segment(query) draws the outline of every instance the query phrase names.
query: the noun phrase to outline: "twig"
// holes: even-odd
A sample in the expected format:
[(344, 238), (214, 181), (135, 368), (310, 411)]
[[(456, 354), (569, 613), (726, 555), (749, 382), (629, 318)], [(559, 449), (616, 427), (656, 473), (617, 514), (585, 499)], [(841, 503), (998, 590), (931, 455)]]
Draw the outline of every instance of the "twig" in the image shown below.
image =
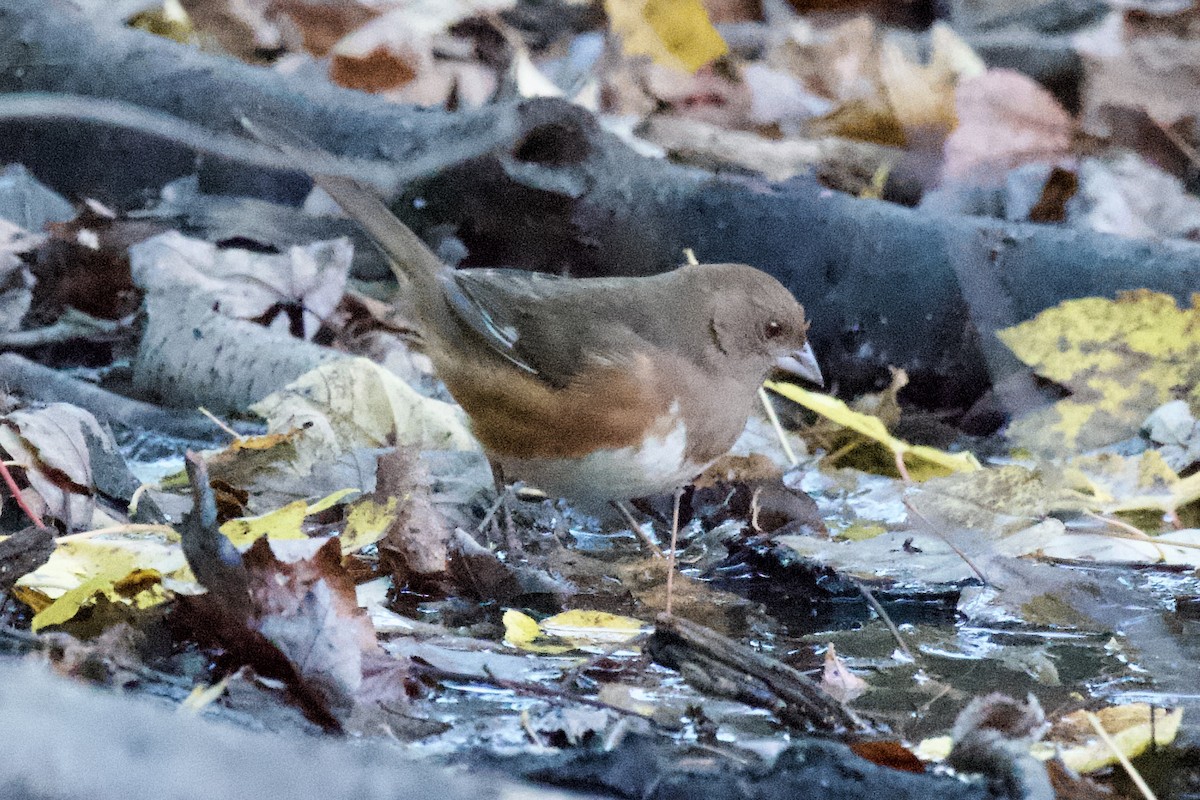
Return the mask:
[(540, 747), (544, 747), (545, 745), (537, 731), (533, 729), (528, 710), (522, 710), (520, 714), (520, 723), (523, 730), (533, 745)]
[(11, 493), (18, 506), (32, 522), (37, 527), (43, 529), (47, 527), (40, 517), (37, 516), (28, 505), (22, 495), (14, 479), (5, 462), (0, 461), (0, 474)]
[(1143, 531), (1132, 525), (1116, 518), (1104, 516), (1093, 512), (1089, 510), (1083, 510), (1084, 515), (1106, 524), (1127, 532), (1134, 538), (1149, 540), (1152, 538)]
[(197, 408), (201, 414), (208, 418), (221, 429), (238, 441), (242, 440), (244, 437), (226, 423), (206, 408), (201, 406)]
[(1156, 796), (1126, 755), (1120, 749), (1104, 728), (1096, 714), (1089, 711), (1085, 715), (1089, 722), (1103, 742), (1110, 750), (1129, 776), (1132, 781), (1146, 800), (1157, 800)]
[(62, 342), (79, 340), (106, 341), (113, 339), (119, 332), (130, 327), (130, 321), (126, 319), (113, 321), (98, 319), (72, 308), (68, 308), (60, 318), (51, 325), (30, 329), (0, 333), (0, 348), (13, 350), (18, 349), (28, 349)]
[(765, 389), (760, 386), (758, 390), (759, 398), (770, 423), (777, 436), (782, 448), (792, 467), (798, 466), (799, 460), (792, 449), (782, 425)]
[(955, 554), (959, 556), (984, 584), (988, 586), (996, 586), (983, 572), (966, 553), (959, 548), (940, 530), (936, 527), (920, 512), (912, 505), (910, 500), (904, 498), (903, 503), (910, 513), (920, 520), (930, 532), (943, 541)]
[(762, 486), (757, 486), (753, 491), (750, 504), (750, 519), (749, 523), (752, 530), (759, 533), (763, 532), (759, 522), (760, 508), (760, 502), (762, 490)]
[(882, 605), (871, 590), (861, 583), (857, 583), (858, 589), (870, 606), (874, 609), (897, 643), (901, 651), (906, 657), (915, 662), (916, 659), (904, 640), (900, 632)]
[(845, 704), (832, 697), (810, 678), (792, 667), (724, 636), (706, 627), (682, 618), (661, 614), (657, 617), (655, 632), (648, 643), (647, 651), (656, 662), (679, 671), (696, 688), (770, 710), (786, 723), (828, 732), (871, 731), (871, 726), (862, 720)]
[(177, 529), (164, 524), (140, 523), (130, 523), (104, 527), (60, 537), (59, 541), (68, 542), (88, 539), (104, 535), (130, 533), (161, 533), (176, 537), (179, 535)]
[(480, 534), (484, 532), (495, 516), (497, 512), (506, 501), (505, 493), (508, 488), (501, 488), (495, 502), (491, 505), (481, 521), (476, 528), (476, 533)]
[(625, 504), (619, 501), (613, 501), (612, 505), (622, 514), (626, 521), (631, 527), (633, 532), (639, 539), (651, 552), (656, 558), (664, 558), (666, 557), (663, 551), (655, 541), (645, 531), (633, 516)]

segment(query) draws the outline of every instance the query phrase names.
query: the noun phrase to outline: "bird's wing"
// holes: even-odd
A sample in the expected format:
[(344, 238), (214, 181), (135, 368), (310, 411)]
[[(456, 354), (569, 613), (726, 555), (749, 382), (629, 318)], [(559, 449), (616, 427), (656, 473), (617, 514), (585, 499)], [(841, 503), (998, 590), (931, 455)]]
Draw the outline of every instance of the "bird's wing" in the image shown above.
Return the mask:
[(444, 293), (451, 308), (462, 323), (480, 336), (491, 349), (516, 366), (557, 386), (565, 385), (582, 365), (575, 328), (589, 323), (563, 311), (564, 300), (578, 288), (578, 280), (522, 270), (498, 269), (470, 269), (448, 272), (444, 277)]

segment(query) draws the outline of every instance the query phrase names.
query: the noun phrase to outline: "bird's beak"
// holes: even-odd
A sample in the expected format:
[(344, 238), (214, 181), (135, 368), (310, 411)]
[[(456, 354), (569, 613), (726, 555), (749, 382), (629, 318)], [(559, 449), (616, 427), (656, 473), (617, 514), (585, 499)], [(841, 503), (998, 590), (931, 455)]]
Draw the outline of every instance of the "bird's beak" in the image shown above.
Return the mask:
[(821, 387), (825, 386), (822, 374), (810, 344), (806, 343), (802, 349), (794, 351), (777, 359), (774, 365), (777, 369), (789, 375), (800, 378)]

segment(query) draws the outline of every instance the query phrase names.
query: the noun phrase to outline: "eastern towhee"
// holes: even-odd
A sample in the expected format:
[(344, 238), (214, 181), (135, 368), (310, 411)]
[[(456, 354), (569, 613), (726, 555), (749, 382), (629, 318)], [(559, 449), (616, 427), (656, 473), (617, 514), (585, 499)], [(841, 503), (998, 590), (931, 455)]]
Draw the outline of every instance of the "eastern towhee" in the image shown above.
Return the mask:
[(348, 178), (315, 175), (313, 179), (362, 225), (388, 257), (397, 276), (410, 285), (423, 340), (439, 377), (470, 417), (475, 434), (506, 477), (521, 479), (549, 494), (584, 502), (627, 499), (671, 491), (688, 483), (731, 447), (745, 426), (763, 380), (776, 368), (820, 384), (821, 376), (806, 336), (807, 325), (802, 307), (782, 284), (761, 270), (738, 264), (690, 265), (656, 276), (573, 279), (517, 270), (448, 268), (370, 191)]

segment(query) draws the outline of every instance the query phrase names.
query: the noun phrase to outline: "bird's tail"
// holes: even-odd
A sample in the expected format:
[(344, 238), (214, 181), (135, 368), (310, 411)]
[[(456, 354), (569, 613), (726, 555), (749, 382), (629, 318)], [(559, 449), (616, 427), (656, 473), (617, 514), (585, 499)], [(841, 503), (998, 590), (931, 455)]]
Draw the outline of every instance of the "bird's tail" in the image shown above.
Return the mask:
[[(399, 279), (411, 282), (419, 294), (431, 296), (441, 291), (442, 278), (448, 269), (414, 232), (396, 217), (375, 192), (351, 178), (309, 173), (314, 182), (329, 194), (347, 214), (361, 226), (388, 258), (389, 264)], [(304, 155), (320, 149), (302, 140), (299, 135), (261, 122), (243, 119), (243, 125), (255, 138), (295, 157), (297, 168), (303, 170)]]

